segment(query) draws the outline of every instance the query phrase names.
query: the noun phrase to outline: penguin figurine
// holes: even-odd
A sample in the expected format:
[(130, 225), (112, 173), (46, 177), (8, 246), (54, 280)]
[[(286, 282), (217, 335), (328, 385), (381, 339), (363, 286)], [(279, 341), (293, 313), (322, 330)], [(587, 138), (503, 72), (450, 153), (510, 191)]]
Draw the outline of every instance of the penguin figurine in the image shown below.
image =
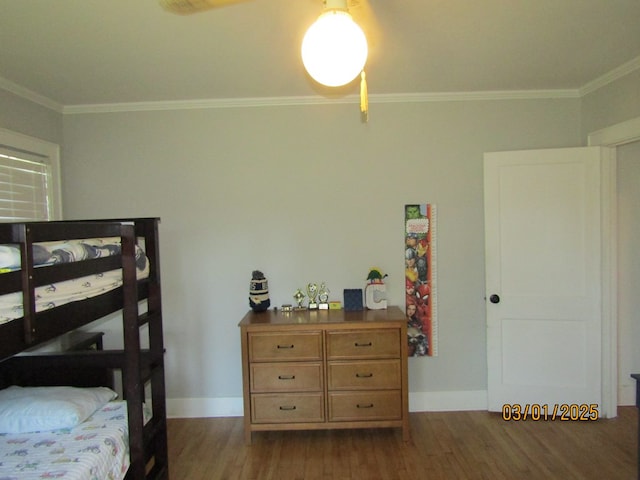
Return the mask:
[(256, 270), (252, 272), (252, 278), (250, 284), (250, 289), (249, 304), (254, 312), (262, 312), (267, 310), (270, 306), (270, 302), (268, 288), (268, 282), (264, 275), (261, 271)]

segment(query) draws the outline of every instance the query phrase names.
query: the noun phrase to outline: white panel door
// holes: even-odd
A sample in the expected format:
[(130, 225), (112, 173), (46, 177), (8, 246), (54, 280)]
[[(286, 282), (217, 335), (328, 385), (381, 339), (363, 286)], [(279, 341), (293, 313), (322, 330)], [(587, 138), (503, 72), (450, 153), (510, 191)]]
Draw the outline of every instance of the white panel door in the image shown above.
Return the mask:
[(601, 404), (601, 296), (600, 173), (601, 151), (599, 147), (489, 153), (485, 154), (485, 219), (488, 387), (489, 411), (500, 411), (504, 404), (538, 405), (571, 404)]

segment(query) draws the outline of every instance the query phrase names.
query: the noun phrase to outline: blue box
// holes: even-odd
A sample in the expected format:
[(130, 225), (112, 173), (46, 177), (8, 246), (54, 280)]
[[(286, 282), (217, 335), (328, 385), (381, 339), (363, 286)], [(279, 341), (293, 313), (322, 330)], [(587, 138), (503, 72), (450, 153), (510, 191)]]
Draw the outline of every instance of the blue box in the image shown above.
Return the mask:
[(344, 289), (344, 311), (358, 311), (363, 310), (363, 289)]

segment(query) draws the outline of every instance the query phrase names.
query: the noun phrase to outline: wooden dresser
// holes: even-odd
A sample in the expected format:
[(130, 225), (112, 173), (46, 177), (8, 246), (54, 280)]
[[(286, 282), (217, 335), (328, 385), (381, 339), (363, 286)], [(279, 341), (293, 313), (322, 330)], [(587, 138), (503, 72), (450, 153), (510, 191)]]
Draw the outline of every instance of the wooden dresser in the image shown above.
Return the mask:
[(345, 311), (341, 310), (323, 310), (286, 312), (271, 310), (257, 313), (250, 310), (240, 322), (242, 354), (245, 442), (250, 445), (253, 431), (392, 427), (401, 428), (404, 440), (409, 440), (408, 409), (407, 339), (406, 316), (397, 306), (382, 310)]

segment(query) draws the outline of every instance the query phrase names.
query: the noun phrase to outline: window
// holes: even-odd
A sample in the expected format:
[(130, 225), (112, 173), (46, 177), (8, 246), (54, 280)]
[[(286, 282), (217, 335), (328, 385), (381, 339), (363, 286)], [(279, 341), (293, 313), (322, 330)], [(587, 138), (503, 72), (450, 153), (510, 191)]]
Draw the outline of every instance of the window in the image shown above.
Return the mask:
[(6, 130), (0, 129), (0, 222), (12, 222), (54, 220), (61, 219), (60, 185), (59, 172), (59, 147), (55, 144)]

